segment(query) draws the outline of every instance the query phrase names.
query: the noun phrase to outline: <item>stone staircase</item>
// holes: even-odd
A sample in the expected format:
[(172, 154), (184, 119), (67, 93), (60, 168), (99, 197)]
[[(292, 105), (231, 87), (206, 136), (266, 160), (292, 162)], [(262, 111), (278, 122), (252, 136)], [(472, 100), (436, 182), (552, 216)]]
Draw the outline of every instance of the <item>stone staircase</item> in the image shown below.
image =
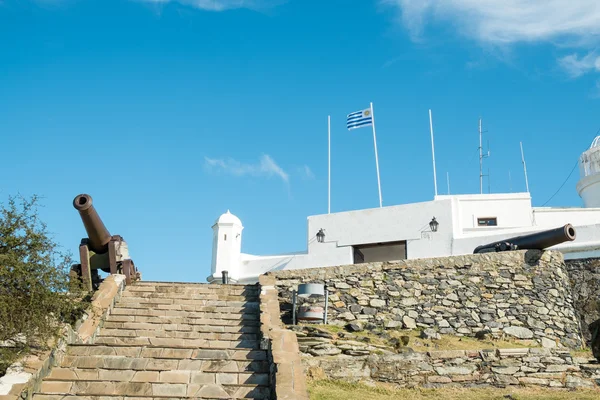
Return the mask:
[(34, 395), (34, 400), (83, 399), (109, 400), (113, 399), (154, 398), (236, 399), (241, 398), (270, 399), (269, 374), (270, 366), (266, 351), (259, 349), (259, 288), (253, 285), (233, 285), (139, 282), (126, 288), (121, 298), (107, 319), (93, 345), (70, 345), (62, 361), (42, 383), (40, 391)]

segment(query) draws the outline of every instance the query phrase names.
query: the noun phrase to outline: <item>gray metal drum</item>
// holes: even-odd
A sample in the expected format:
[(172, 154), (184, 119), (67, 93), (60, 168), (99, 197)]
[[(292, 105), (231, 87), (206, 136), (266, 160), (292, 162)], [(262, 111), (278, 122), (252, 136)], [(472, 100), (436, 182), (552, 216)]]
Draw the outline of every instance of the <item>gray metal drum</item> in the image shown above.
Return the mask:
[(298, 285), (298, 296), (306, 298), (307, 297), (317, 297), (326, 295), (325, 294), (324, 284), (308, 283)]
[(311, 306), (301, 306), (299, 309), (297, 319), (307, 321), (319, 321), (323, 320), (324, 316), (324, 311), (323, 307), (319, 306), (309, 305)]

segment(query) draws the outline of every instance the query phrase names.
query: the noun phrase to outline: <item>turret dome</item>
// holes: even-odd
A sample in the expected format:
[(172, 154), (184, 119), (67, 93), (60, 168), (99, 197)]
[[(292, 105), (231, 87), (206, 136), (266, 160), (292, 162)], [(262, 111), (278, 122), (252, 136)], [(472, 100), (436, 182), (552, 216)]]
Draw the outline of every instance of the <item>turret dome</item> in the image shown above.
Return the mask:
[(227, 224), (233, 224), (237, 225), (242, 226), (241, 220), (236, 216), (232, 214), (231, 214), (229, 210), (227, 210), (227, 212), (223, 214), (219, 217), (215, 223), (220, 225)]

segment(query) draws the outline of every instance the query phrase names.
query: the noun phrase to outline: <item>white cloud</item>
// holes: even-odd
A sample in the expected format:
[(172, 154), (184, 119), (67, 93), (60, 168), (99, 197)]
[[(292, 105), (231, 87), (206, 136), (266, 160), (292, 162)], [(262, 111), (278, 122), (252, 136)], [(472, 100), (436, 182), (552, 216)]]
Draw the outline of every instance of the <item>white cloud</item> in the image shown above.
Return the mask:
[(301, 166), (303, 167), (298, 168), (298, 172), (303, 178), (308, 179), (313, 179), (315, 176), (313, 172), (309, 166), (307, 165)]
[(590, 72), (600, 72), (600, 55), (598, 55), (597, 51), (592, 51), (580, 58), (577, 54), (571, 54), (559, 59), (559, 64), (567, 73), (573, 77), (577, 77)]
[(255, 10), (271, 7), (282, 2), (281, 1), (271, 0), (136, 0), (158, 5), (174, 2), (193, 7), (209, 11), (223, 11), (231, 9), (245, 8)]
[[(593, 72), (600, 72), (600, 56), (598, 51), (600, 44), (600, 0), (380, 0), (381, 3), (398, 9), (400, 23), (407, 28), (414, 41), (423, 40), (426, 25), (441, 23), (451, 24), (459, 34), (485, 45), (491, 45), (496, 49), (508, 49), (511, 45), (519, 43), (550, 43), (561, 49), (571, 48), (571, 54), (558, 58), (558, 65), (570, 76), (574, 78)], [(577, 53), (583, 51), (585, 55), (581, 56)]]
[(259, 161), (253, 164), (243, 163), (232, 158), (220, 159), (212, 159), (205, 156), (205, 166), (211, 169), (217, 169), (235, 176), (243, 176), (247, 175), (259, 177), (271, 177), (275, 176), (281, 178), (285, 183), (289, 183), (289, 175), (268, 155), (262, 155)]
[(415, 38), (420, 37), (427, 22), (434, 20), (453, 23), (461, 33), (485, 43), (502, 44), (525, 42), (565, 40), (569, 42), (583, 44), (597, 42), (600, 38), (600, 8), (598, 0), (380, 0), (384, 4), (399, 7), (401, 21)]

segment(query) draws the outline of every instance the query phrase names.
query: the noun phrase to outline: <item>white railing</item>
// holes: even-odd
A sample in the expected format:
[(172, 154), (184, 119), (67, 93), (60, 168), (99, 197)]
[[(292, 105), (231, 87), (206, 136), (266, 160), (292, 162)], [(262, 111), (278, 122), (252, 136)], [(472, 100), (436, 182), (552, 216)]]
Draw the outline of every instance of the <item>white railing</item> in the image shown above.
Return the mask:
[(585, 177), (596, 174), (600, 173), (600, 147), (593, 147), (586, 151), (581, 155), (579, 159), (579, 163), (580, 177)]

